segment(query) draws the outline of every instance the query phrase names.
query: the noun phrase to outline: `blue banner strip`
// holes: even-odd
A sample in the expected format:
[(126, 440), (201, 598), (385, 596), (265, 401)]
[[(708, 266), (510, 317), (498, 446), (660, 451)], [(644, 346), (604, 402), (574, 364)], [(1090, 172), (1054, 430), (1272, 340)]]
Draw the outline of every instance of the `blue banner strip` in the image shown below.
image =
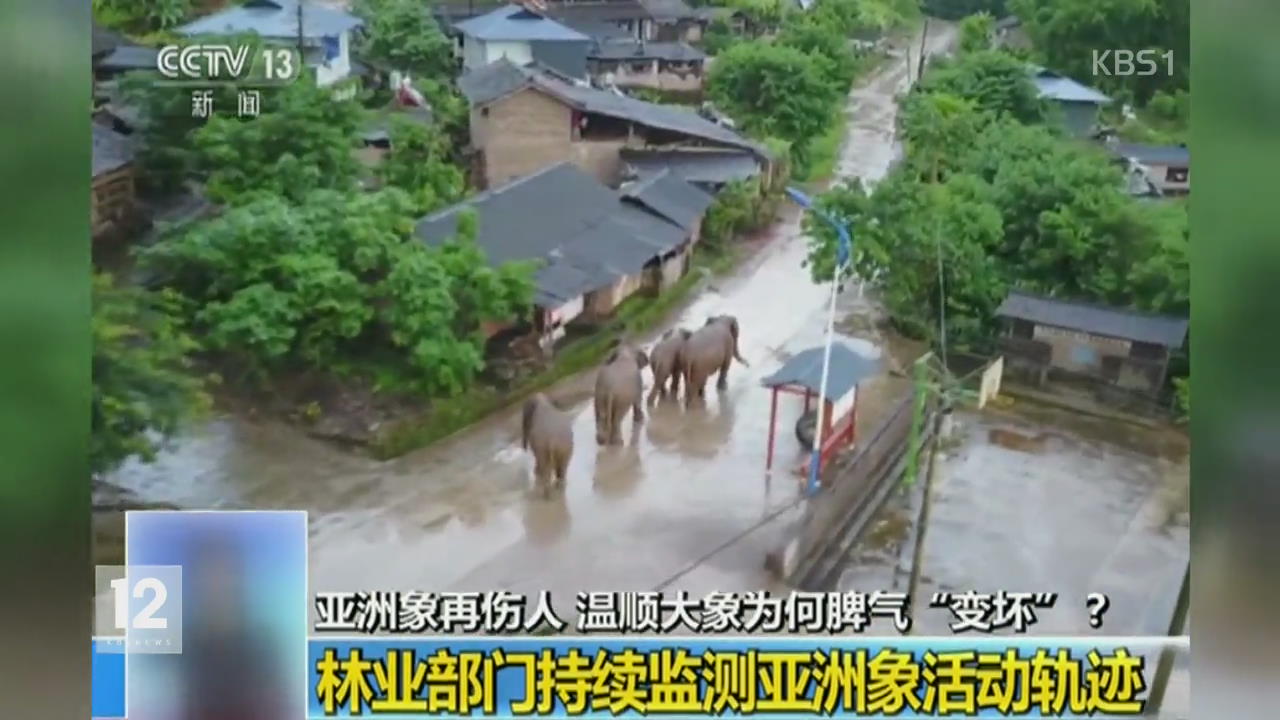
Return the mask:
[(91, 676), (91, 713), (93, 718), (124, 718), (126, 706), (125, 691), (126, 686), (125, 671), (126, 654), (119, 649), (105, 649), (103, 643), (96, 640), (92, 642)]

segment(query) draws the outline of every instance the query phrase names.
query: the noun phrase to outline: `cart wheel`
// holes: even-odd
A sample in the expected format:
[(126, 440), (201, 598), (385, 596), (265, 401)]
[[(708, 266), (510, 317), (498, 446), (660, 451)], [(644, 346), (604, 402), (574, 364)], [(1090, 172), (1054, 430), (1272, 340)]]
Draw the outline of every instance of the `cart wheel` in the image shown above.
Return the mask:
[(811, 410), (800, 417), (797, 421), (795, 427), (795, 433), (798, 440), (802, 447), (807, 451), (812, 451), (814, 444), (816, 432), (817, 416), (817, 410)]

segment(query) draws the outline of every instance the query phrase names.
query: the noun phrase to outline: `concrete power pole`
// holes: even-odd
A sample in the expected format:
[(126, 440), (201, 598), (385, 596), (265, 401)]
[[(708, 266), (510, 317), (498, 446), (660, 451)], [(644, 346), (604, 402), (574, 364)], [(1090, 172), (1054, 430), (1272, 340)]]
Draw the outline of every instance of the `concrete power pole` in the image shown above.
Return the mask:
[(921, 46), (919, 52), (919, 58), (917, 76), (916, 78), (917, 82), (922, 78), (927, 52), (926, 48), (927, 44), (927, 36), (929, 24), (929, 18), (926, 16), (923, 23), (921, 41)]

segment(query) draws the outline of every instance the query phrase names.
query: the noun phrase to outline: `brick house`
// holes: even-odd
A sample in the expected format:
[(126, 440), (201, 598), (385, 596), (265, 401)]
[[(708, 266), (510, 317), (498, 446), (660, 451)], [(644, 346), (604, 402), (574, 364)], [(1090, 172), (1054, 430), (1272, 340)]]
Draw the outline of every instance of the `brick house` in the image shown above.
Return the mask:
[(594, 88), (534, 67), (520, 67), (502, 60), (462, 76), (458, 85), (471, 104), (470, 127), (475, 179), (480, 187), (494, 186), (558, 162), (571, 161), (606, 185), (615, 186), (623, 177), (623, 163), (619, 152), (624, 148), (704, 147), (745, 150), (766, 164), (770, 158), (766, 148), (689, 109), (640, 101), (617, 92)]
[[(574, 322), (595, 323), (609, 317), (623, 300), (639, 292), (659, 293), (688, 271), (690, 252), (698, 237), (702, 217), (713, 198), (671, 174), (662, 174), (622, 190), (611, 190), (571, 163), (561, 162), (508, 182), (419, 220), (414, 232), (428, 244), (439, 244), (454, 235), (461, 210), (472, 207), (477, 215), (477, 242), (494, 265), (515, 261), (536, 261), (540, 266), (535, 277), (534, 316), (528, 328), (547, 348), (564, 334), (565, 326)], [(489, 328), (490, 336), (508, 328)]]
[(1184, 343), (1188, 327), (1187, 319), (1057, 299), (1012, 290), (995, 313), (1006, 323), (999, 345), (1012, 371), (1033, 375), (1039, 384), (1056, 376), (1066, 379), (1080, 377), (1095, 380), (1123, 389), (1150, 395), (1158, 395), (1164, 386), (1171, 351), (1179, 349)]
[(124, 231), (137, 219), (134, 155), (133, 145), (128, 138), (99, 123), (91, 122), (92, 146), (91, 227), (94, 240), (100, 240)]

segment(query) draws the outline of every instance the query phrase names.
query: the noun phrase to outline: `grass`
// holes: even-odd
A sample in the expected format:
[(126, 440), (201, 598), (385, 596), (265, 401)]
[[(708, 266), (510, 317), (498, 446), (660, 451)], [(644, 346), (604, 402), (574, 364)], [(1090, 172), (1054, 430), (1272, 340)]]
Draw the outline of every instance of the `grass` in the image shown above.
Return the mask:
[(592, 336), (580, 339), (559, 350), (551, 367), (525, 380), (509, 391), (501, 392), (493, 388), (479, 385), (455, 397), (432, 400), (430, 412), (417, 418), (398, 423), (375, 439), (369, 448), (377, 459), (390, 459), (441, 440), (497, 411), (597, 364), (605, 357), (615, 339), (652, 330), (667, 319), (670, 313), (688, 298), (703, 276), (696, 268), (703, 268), (714, 274), (721, 274), (733, 268), (745, 253), (739, 245), (727, 250), (716, 251), (699, 247), (695, 254), (693, 269), (665, 292), (656, 297), (633, 296), (619, 305), (614, 318), (604, 330)]

